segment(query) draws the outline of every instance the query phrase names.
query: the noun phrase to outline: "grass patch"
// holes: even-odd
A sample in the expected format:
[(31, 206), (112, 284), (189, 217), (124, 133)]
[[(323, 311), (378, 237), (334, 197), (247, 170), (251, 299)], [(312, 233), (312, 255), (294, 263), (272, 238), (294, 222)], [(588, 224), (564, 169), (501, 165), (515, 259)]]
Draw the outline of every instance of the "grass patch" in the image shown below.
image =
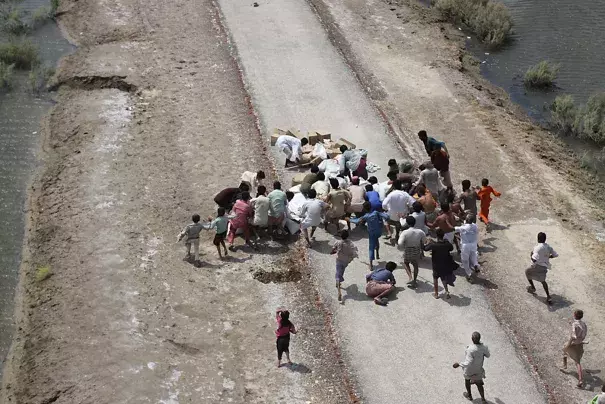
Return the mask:
[(59, 7), (59, 1), (61, 0), (51, 0), (51, 14), (53, 17), (55, 16), (57, 11)]
[(14, 66), (13, 64), (9, 65), (2, 62), (0, 62), (0, 88), (5, 89), (11, 88), (12, 86), (12, 82), (14, 70)]
[(22, 39), (13, 38), (7, 43), (0, 44), (0, 62), (7, 64), (14, 64), (16, 68), (23, 69), (31, 69), (39, 63), (39, 58), (38, 49), (30, 40), (21, 38)]
[(565, 134), (573, 133), (575, 121), (578, 113), (573, 97), (570, 95), (562, 95), (556, 97), (551, 107), (552, 115), (552, 121), (559, 130)]
[(564, 134), (570, 134), (582, 139), (588, 140), (600, 145), (605, 145), (605, 93), (601, 92), (590, 97), (586, 105), (580, 107), (576, 106), (572, 97), (568, 95), (557, 96), (551, 107), (553, 124)]
[(473, 32), (477, 35), (480, 40), (489, 46), (495, 48), (502, 45), (509, 38), (512, 31), (513, 22), (509, 11), (505, 5), (499, 2), (488, 0), (437, 0), (435, 3), (436, 8), (449, 20), (455, 23), (461, 23), (465, 25)]
[(49, 6), (42, 6), (33, 11), (31, 18), (32, 20), (32, 26), (35, 27), (41, 26), (51, 19), (53, 18), (54, 14)]
[(557, 64), (552, 64), (547, 61), (542, 61), (537, 64), (529, 68), (525, 74), (524, 81), (525, 86), (535, 88), (545, 88), (552, 87), (558, 75), (560, 66)]
[(22, 35), (30, 31), (30, 27), (23, 19), (24, 15), (21, 9), (11, 2), (0, 2), (0, 24), (3, 32), (14, 35)]
[(48, 66), (36, 66), (29, 72), (29, 83), (31, 91), (36, 94), (40, 93), (45, 87), (49, 80), (51, 79), (55, 72), (55, 68)]
[(35, 276), (36, 282), (41, 282), (51, 277), (53, 275), (49, 266), (40, 266), (36, 269), (36, 273)]

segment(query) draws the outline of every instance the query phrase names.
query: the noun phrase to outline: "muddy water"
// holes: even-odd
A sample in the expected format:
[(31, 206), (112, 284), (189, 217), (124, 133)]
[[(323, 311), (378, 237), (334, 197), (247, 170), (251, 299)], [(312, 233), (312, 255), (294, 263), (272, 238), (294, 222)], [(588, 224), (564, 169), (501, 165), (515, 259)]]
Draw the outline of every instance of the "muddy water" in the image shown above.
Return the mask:
[[(37, 150), (39, 142), (40, 121), (52, 105), (52, 95), (47, 93), (36, 95), (29, 91), (28, 72), (17, 72), (12, 91), (0, 93), (0, 219), (0, 283), (0, 357), (3, 361), (10, 346), (13, 330), (14, 293), (18, 278), (21, 250), (24, 233), (24, 207), (28, 184), (37, 165)], [(44, 64), (54, 66), (60, 57), (72, 51), (72, 47), (62, 36), (56, 24), (50, 21), (31, 34), (31, 39), (40, 47), (40, 57)], [(18, 4), (25, 10), (32, 10), (49, 3), (38, 0), (26, 0)]]
[[(491, 81), (509, 92), (512, 100), (524, 107), (533, 118), (541, 120), (548, 116), (548, 108), (556, 96), (565, 93), (573, 95), (577, 101), (583, 103), (595, 92), (605, 90), (605, 10), (605, 0), (500, 0), (509, 8), (514, 22), (514, 34), (511, 42), (501, 50), (490, 52), (474, 41), (469, 41), (469, 47), (482, 62), (482, 73)], [(558, 88), (549, 92), (525, 90), (522, 81), (523, 76), (527, 68), (543, 60), (548, 60), (561, 65), (560, 74), (556, 83)]]

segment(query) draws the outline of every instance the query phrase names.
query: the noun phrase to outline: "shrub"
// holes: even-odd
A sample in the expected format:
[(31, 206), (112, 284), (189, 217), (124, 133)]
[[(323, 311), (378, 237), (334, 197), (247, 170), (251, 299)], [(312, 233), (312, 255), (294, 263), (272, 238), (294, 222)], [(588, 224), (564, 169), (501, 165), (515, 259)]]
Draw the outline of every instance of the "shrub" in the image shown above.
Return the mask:
[(12, 80), (13, 76), (14, 64), (9, 65), (4, 63), (5, 62), (0, 62), (0, 88), (5, 88), (3, 89), (10, 88), (12, 85)]
[(551, 87), (557, 77), (559, 70), (559, 64), (551, 64), (547, 61), (542, 61), (535, 65), (529, 68), (525, 74), (524, 79), (524, 83), (527, 87), (542, 88)]
[(582, 107), (580, 111), (577, 115), (574, 124), (574, 130), (578, 137), (590, 140), (600, 144), (605, 143), (605, 93), (598, 93), (590, 97), (586, 105)]
[(568, 134), (572, 133), (574, 129), (574, 125), (578, 112), (571, 95), (562, 95), (556, 97), (551, 107), (553, 123), (564, 133)]
[(51, 277), (52, 273), (49, 266), (39, 266), (36, 271), (35, 278), (37, 282), (41, 282)]
[(25, 69), (31, 69), (39, 63), (38, 49), (30, 40), (24, 39), (12, 39), (7, 43), (0, 44), (0, 62), (3, 62), (7, 64), (14, 64), (16, 68)]
[(54, 74), (56, 70), (52, 67), (46, 66), (36, 66), (30, 71), (29, 76), (29, 82), (30, 88), (33, 93), (39, 93), (43, 89)]
[(53, 14), (50, 7), (46, 6), (42, 6), (38, 8), (32, 13), (32, 25), (35, 27), (42, 25), (47, 21), (53, 17)]
[(469, 29), (475, 33), (481, 41), (492, 47), (497, 47), (503, 44), (508, 38), (512, 31), (512, 19), (508, 10), (504, 4), (490, 0), (437, 0), (435, 4), (438, 10), (448, 19), (455, 23), (462, 23), (469, 27)]
[(51, 0), (51, 15), (54, 17), (58, 9), (59, 5), (59, 0)]
[(23, 21), (23, 11), (11, 3), (0, 3), (0, 20), (2, 31), (10, 34), (17, 35), (21, 35), (28, 32), (30, 28), (28, 24)]

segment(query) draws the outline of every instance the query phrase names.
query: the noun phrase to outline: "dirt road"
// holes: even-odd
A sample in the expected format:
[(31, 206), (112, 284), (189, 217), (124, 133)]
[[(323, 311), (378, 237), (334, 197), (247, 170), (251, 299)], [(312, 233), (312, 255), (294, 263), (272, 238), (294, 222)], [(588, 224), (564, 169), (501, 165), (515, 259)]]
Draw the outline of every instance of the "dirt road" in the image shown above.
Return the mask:
[[(592, 393), (572, 389), (572, 377), (560, 374), (556, 367), (572, 307), (584, 308), (592, 339), (585, 354), (588, 390), (600, 385), (602, 353), (603, 278), (596, 265), (603, 249), (592, 238), (594, 205), (573, 189), (571, 160), (533, 126), (517, 120), (505, 100), (498, 100), (498, 93), (460, 72), (458, 44), (443, 37), (456, 35), (414, 7), (379, 2), (297, 1), (274, 3), (158, 1), (110, 1), (81, 0), (61, 2), (61, 24), (80, 50), (62, 63), (58, 73), (59, 103), (46, 123), (45, 167), (33, 191), (27, 253), (22, 272), (19, 330), (2, 391), (5, 403), (129, 402), (191, 403), (240, 402), (334, 403), (355, 401), (356, 394), (365, 402), (461, 401), (462, 378), (449, 364), (460, 359), (472, 331), (480, 329), (494, 356), (487, 362), (488, 398), (495, 403), (583, 402)], [(287, 182), (288, 175), (276, 170), (283, 158), (266, 150), (268, 131), (278, 125), (340, 132), (370, 152), (370, 159), (384, 167), (388, 158), (403, 156), (398, 144), (413, 158), (423, 158), (415, 132), (422, 128), (446, 141), (453, 156), (454, 180), (469, 178), (475, 183), (486, 175), (504, 196), (494, 203), (495, 231), (482, 237), (485, 282), (473, 286), (459, 281), (451, 303), (431, 299), (426, 282), (418, 291), (400, 290), (390, 307), (380, 309), (362, 296), (364, 262), (357, 262), (348, 270), (345, 306), (335, 304), (331, 258), (325, 254), (331, 238), (321, 232), (313, 252), (267, 242), (259, 255), (242, 247), (228, 262), (219, 261), (207, 235), (204, 242), (203, 268), (197, 269), (182, 260), (183, 248), (174, 238), (193, 212), (213, 213), (212, 194), (237, 183), (242, 170), (262, 168)], [(556, 303), (550, 308), (524, 291), (523, 271), (537, 231), (545, 231), (560, 256), (549, 276)], [(272, 313), (279, 304), (291, 307), (301, 332), (293, 341), (293, 358), (299, 365), (291, 369), (275, 369)], [(296, 284), (262, 284), (252, 277), (259, 268), (280, 271), (294, 268)], [(37, 282), (36, 272), (47, 265), (54, 275)], [(400, 258), (396, 249), (386, 247), (381, 258)], [(356, 240), (364, 257), (366, 239)], [(420, 276), (428, 281), (427, 260)]]

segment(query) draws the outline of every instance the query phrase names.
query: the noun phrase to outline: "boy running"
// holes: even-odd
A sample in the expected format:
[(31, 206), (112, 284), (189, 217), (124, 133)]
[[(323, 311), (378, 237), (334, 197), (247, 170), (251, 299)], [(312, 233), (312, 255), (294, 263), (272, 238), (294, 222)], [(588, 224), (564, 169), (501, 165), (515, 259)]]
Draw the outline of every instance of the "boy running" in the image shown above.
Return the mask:
[(348, 239), (349, 235), (349, 231), (343, 230), (340, 235), (342, 240), (335, 241), (331, 254), (336, 254), (336, 286), (338, 293), (338, 301), (342, 301), (341, 287), (341, 283), (344, 282), (344, 273), (346, 268), (354, 259), (358, 257), (358, 251), (356, 246)]

